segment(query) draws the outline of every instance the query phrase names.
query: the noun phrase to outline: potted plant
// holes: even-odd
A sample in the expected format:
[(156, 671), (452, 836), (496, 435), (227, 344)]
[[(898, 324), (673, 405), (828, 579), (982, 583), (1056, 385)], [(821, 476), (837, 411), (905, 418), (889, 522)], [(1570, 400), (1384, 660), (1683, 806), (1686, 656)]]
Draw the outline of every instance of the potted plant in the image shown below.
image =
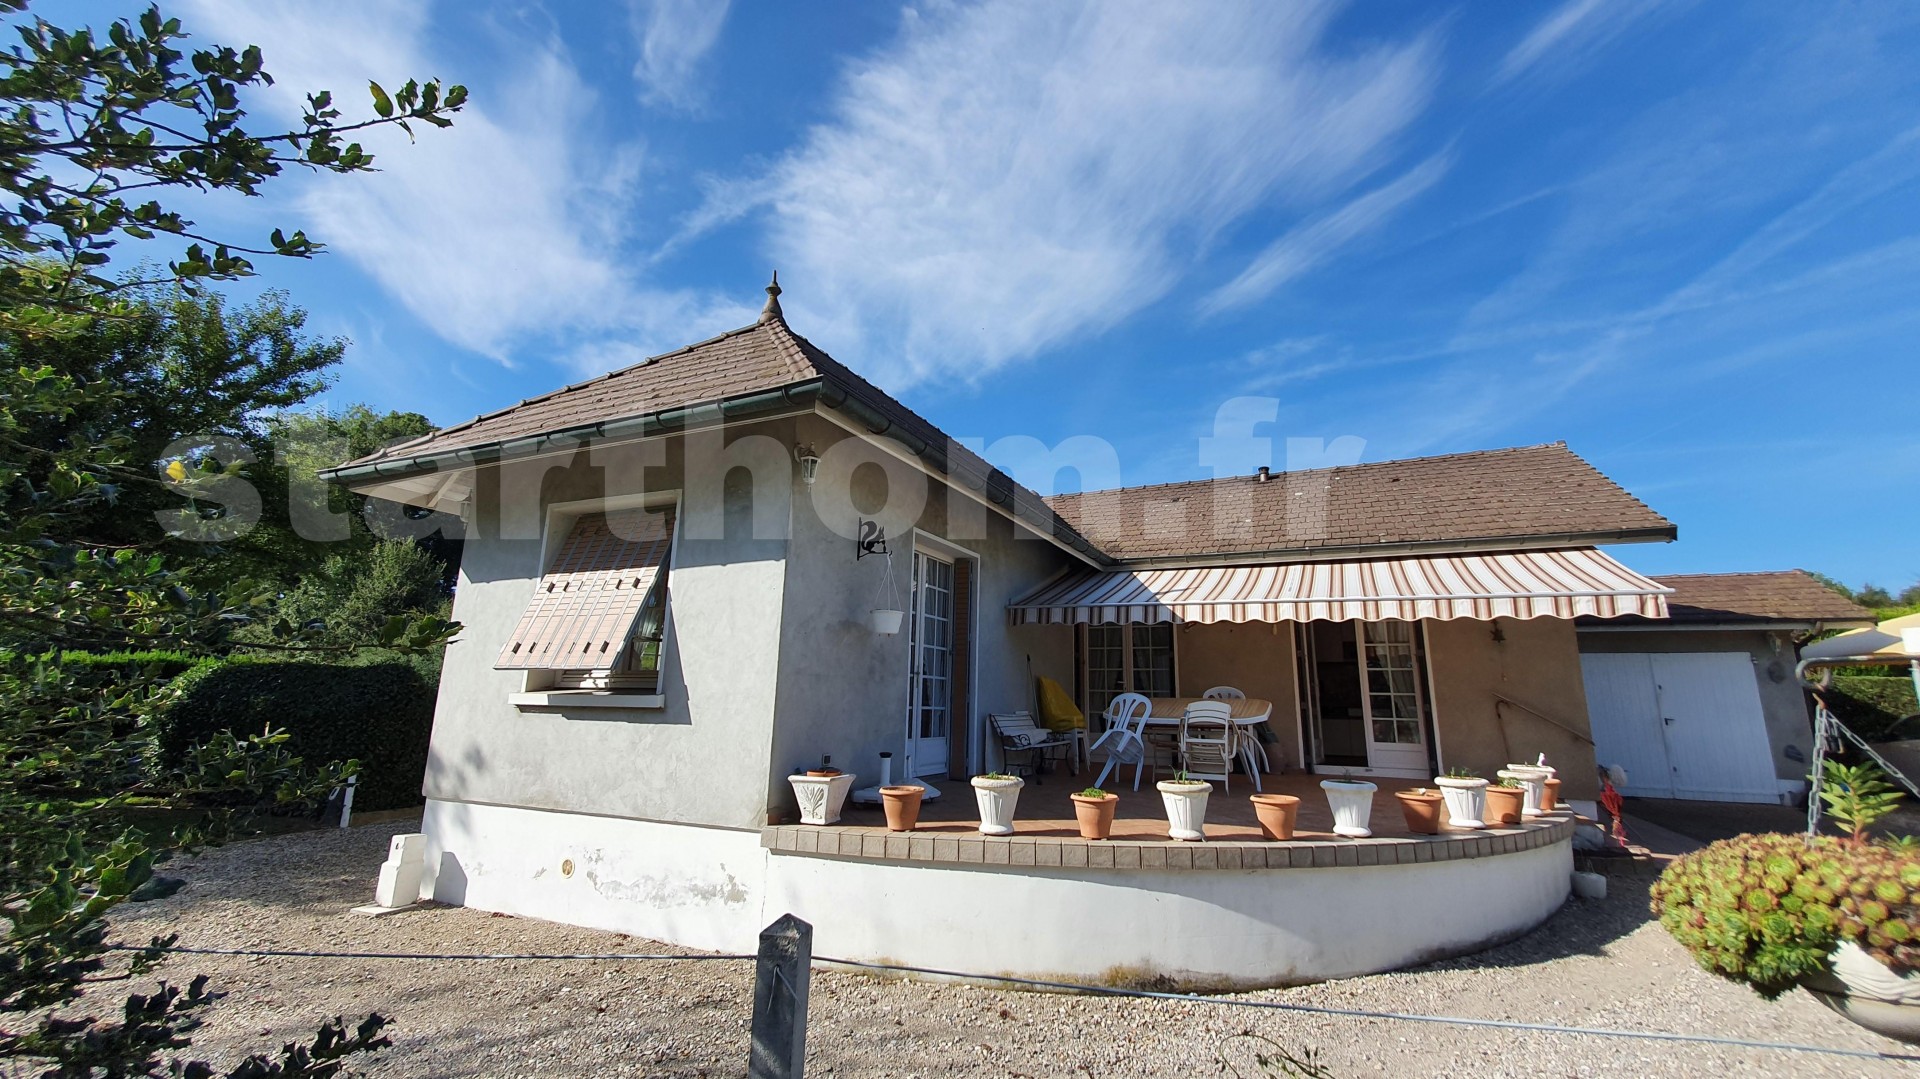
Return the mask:
[(1850, 837), (1752, 834), (1721, 841), (1676, 859), (1652, 887), (1652, 909), (1666, 929), (1707, 969), (1772, 999), (1798, 985), (1855, 1022), (1890, 1037), (1920, 1045), (1920, 856), (1912, 842), (1869, 842), (1865, 829), (1891, 809), (1895, 797), (1870, 765), (1848, 766), (1827, 762), (1821, 793), (1831, 816), (1851, 831)]
[(853, 773), (845, 773), (831, 767), (797, 772), (787, 778), (794, 791), (800, 814), (800, 823), (812, 825), (829, 825), (837, 822), (856, 777)]
[(1378, 788), (1374, 783), (1353, 779), (1349, 774), (1340, 779), (1323, 780), (1320, 785), (1326, 793), (1335, 821), (1334, 833), (1345, 837), (1358, 838), (1370, 836), (1369, 824), (1374, 794)]
[(1553, 775), (1552, 770), (1541, 766), (1522, 764), (1512, 764), (1496, 773), (1502, 779), (1511, 778), (1519, 785), (1523, 793), (1522, 817), (1532, 817), (1540, 815), (1545, 781)]
[(925, 791), (925, 786), (909, 784), (883, 786), (879, 790), (889, 830), (894, 831), (909, 832), (915, 830)]
[(1020, 792), (1024, 786), (1024, 780), (1017, 776), (997, 773), (975, 775), (970, 782), (975, 791), (980, 817), (979, 830), (985, 835), (1002, 836), (1014, 833), (1013, 820)]
[(1501, 827), (1519, 824), (1523, 818), (1525, 792), (1518, 780), (1510, 776), (1503, 770), (1498, 781), (1485, 789), (1486, 814), (1485, 821), (1487, 826)]
[(1204, 823), (1207, 801), (1212, 789), (1209, 782), (1190, 778), (1185, 771), (1179, 771), (1172, 780), (1160, 781), (1155, 786), (1162, 796), (1169, 824), (1169, 836), (1177, 841), (1204, 840)]
[(1399, 800), (1408, 831), (1415, 834), (1439, 834), (1443, 802), (1443, 796), (1438, 790), (1427, 788), (1414, 788), (1395, 792), (1395, 796)]
[(1453, 767), (1444, 775), (1436, 777), (1434, 781), (1443, 796), (1451, 823), (1456, 827), (1479, 828), (1484, 826), (1485, 797), (1488, 781), (1467, 768)]
[(1559, 803), (1559, 791), (1561, 787), (1561, 781), (1555, 777), (1549, 777), (1544, 783), (1541, 806), (1542, 811), (1549, 813), (1558, 811)]
[(823, 755), (821, 762), (818, 766), (811, 767), (806, 770), (806, 775), (817, 778), (838, 776), (842, 774), (840, 770), (831, 765), (831, 755)]
[(1109, 838), (1118, 801), (1118, 796), (1097, 787), (1090, 787), (1072, 796), (1081, 837), (1090, 840), (1104, 840)]
[(1297, 796), (1275, 793), (1259, 793), (1250, 796), (1264, 838), (1270, 840), (1287, 840), (1293, 837), (1300, 800)]

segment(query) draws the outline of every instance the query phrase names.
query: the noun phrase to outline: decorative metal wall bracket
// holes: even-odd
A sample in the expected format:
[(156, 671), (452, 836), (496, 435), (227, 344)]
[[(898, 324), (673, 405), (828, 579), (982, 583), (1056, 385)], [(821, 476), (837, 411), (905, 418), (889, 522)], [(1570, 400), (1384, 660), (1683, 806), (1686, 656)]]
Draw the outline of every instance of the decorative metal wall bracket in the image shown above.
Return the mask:
[(884, 530), (877, 520), (858, 519), (858, 537), (856, 541), (856, 561), (868, 555), (890, 555)]

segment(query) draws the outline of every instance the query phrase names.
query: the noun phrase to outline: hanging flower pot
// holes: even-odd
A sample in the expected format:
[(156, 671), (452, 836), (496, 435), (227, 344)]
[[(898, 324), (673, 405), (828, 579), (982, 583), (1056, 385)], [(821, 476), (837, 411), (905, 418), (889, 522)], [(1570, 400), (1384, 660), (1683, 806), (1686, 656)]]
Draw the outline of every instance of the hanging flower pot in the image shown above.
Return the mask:
[(1169, 824), (1169, 836), (1176, 840), (1191, 841), (1204, 839), (1204, 823), (1207, 801), (1212, 789), (1211, 784), (1205, 781), (1177, 778), (1158, 782), (1155, 788), (1161, 793)]
[(1407, 829), (1410, 833), (1431, 835), (1439, 833), (1443, 806), (1443, 796), (1436, 790), (1417, 788), (1395, 792), (1402, 809)]
[(896, 635), (900, 630), (904, 616), (904, 611), (892, 609), (875, 609), (870, 611), (870, 623), (875, 633), (884, 636)]
[(1268, 840), (1288, 840), (1293, 837), (1300, 800), (1297, 796), (1273, 793), (1261, 793), (1250, 796), (1263, 837)]
[(1330, 779), (1321, 781), (1320, 786), (1325, 792), (1335, 820), (1334, 834), (1351, 838), (1370, 837), (1369, 822), (1376, 785), (1367, 781)]
[(882, 787), (879, 792), (882, 800), (889, 831), (911, 832), (915, 829), (926, 787), (918, 785), (891, 785)]
[(1089, 788), (1071, 796), (1081, 837), (1088, 840), (1104, 840), (1109, 839), (1119, 796), (1096, 788)]
[(1451, 774), (1435, 777), (1434, 782), (1439, 789), (1445, 802), (1450, 823), (1459, 828), (1484, 828), (1485, 792), (1490, 783), (1483, 778), (1466, 774)]
[(1013, 820), (1020, 792), (1024, 786), (1024, 780), (1016, 776), (990, 773), (972, 777), (971, 784), (975, 791), (980, 817), (979, 830), (985, 835), (1002, 836), (1014, 833)]

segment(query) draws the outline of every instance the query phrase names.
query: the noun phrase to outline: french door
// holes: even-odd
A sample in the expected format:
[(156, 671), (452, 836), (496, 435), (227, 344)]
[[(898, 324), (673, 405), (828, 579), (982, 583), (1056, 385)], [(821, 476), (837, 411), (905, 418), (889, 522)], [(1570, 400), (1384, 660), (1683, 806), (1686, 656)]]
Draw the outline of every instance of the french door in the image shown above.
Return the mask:
[(913, 565), (913, 607), (910, 632), (911, 680), (908, 750), (912, 777), (947, 773), (954, 697), (954, 632), (956, 596), (954, 564), (924, 552), (915, 553)]
[(1362, 692), (1369, 769), (1380, 771), (1410, 772), (1424, 777), (1429, 761), (1424, 738), (1423, 713), (1412, 622), (1402, 621), (1360, 622), (1363, 643)]
[(1172, 624), (1167, 623), (1152, 624), (1102, 624), (1085, 626), (1083, 660), (1084, 709), (1089, 717), (1102, 715), (1113, 698), (1124, 692), (1135, 692), (1151, 698), (1175, 696), (1175, 648)]

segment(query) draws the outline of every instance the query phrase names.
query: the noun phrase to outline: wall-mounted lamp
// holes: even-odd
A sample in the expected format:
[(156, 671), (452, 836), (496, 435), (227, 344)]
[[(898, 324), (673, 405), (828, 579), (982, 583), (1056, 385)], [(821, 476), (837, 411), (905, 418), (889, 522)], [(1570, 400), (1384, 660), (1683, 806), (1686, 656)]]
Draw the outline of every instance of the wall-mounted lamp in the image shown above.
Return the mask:
[(811, 487), (815, 483), (820, 459), (810, 444), (795, 445), (794, 452), (795, 458), (800, 463), (801, 477), (805, 485)]

